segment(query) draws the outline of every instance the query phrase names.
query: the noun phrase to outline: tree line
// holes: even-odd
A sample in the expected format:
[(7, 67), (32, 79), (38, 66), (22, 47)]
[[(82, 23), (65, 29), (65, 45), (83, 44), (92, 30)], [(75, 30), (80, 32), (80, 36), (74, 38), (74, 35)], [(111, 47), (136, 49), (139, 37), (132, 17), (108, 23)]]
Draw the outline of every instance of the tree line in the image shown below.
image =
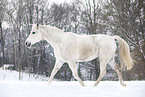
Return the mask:
[[(14, 64), (14, 69), (19, 71), (19, 79), (22, 79), (20, 74), (24, 71), (29, 73), (40, 74), (44, 75), (49, 76), (54, 66), (55, 58), (53, 53), (53, 49), (46, 41), (42, 41), (36, 44), (30, 49), (25, 47), (25, 41), (29, 34), (31, 30), (31, 24), (38, 23), (42, 25), (49, 25), (57, 27), (61, 29), (66, 32), (72, 32), (80, 34), (101, 34), (118, 35), (127, 41), (130, 46), (135, 60), (136, 60), (136, 64), (132, 70), (124, 73), (127, 80), (134, 79), (144, 79), (145, 59), (145, 20), (144, 22), (145, 16), (145, 6), (144, 8), (145, 2), (142, 0), (103, 0), (105, 1), (97, 0), (75, 0), (71, 3), (64, 3), (58, 4), (54, 3), (52, 4), (47, 0), (0, 0), (0, 32), (1, 30), (0, 37), (0, 53), (1, 51), (0, 60), (0, 66), (3, 66), (5, 64)], [(79, 75), (82, 79), (87, 80), (96, 80), (99, 75), (99, 65), (98, 58), (94, 60), (89, 62), (82, 63), (78, 63), (78, 69)], [(55, 77), (56, 79), (65, 80), (73, 80), (72, 74), (67, 64), (64, 64), (60, 70)]]

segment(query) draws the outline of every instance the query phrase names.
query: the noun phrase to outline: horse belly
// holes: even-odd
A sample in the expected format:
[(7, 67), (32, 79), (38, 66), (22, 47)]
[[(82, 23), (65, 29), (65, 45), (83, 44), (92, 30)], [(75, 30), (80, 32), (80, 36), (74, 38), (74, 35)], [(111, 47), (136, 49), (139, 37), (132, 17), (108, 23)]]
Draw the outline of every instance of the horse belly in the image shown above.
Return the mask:
[(95, 54), (94, 55), (83, 58), (79, 58), (78, 57), (77, 62), (83, 62), (90, 61), (98, 57), (98, 54), (97, 53)]
[(86, 47), (80, 46), (82, 47), (78, 50), (77, 51), (76, 55), (77, 53), (77, 61), (80, 62), (89, 61), (94, 59), (98, 56), (98, 52), (97, 48), (96, 48), (89, 46), (84, 46)]

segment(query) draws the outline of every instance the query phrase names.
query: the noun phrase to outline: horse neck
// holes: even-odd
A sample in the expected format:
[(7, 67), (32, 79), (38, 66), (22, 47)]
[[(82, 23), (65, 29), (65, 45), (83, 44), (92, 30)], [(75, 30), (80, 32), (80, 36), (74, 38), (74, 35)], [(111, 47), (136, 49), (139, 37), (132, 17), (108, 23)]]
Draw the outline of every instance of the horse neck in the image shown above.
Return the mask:
[[(51, 46), (56, 47), (62, 42), (63, 37), (65, 33), (63, 31), (56, 29), (50, 29), (49, 28), (42, 31), (44, 32), (42, 32), (44, 35), (44, 40), (46, 40)], [(48, 32), (48, 29), (50, 30)], [(53, 31), (51, 32), (50, 33), (51, 30)]]

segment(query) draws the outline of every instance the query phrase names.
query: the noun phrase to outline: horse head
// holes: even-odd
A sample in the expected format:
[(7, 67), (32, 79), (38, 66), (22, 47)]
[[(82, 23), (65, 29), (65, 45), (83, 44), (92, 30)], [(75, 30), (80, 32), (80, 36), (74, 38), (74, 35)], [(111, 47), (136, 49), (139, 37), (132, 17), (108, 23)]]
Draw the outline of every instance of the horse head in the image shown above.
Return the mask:
[(43, 38), (39, 28), (39, 24), (38, 23), (36, 24), (32, 24), (32, 29), (28, 37), (25, 42), (25, 44), (27, 47), (31, 47), (31, 45), (32, 45), (42, 40), (43, 40)]

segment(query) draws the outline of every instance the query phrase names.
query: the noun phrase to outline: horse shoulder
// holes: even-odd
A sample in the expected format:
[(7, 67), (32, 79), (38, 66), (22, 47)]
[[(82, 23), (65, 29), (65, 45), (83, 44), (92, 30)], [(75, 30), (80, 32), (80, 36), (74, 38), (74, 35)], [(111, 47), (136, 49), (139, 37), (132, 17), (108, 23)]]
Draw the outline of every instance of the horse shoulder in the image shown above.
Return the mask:
[(75, 51), (77, 44), (76, 46), (77, 39), (77, 35), (71, 32), (68, 32), (64, 34), (63, 37), (62, 41), (61, 42), (58, 46), (55, 52), (57, 53), (55, 53), (57, 56), (58, 57), (62, 60), (66, 61), (69, 60), (73, 60), (75, 56)]

